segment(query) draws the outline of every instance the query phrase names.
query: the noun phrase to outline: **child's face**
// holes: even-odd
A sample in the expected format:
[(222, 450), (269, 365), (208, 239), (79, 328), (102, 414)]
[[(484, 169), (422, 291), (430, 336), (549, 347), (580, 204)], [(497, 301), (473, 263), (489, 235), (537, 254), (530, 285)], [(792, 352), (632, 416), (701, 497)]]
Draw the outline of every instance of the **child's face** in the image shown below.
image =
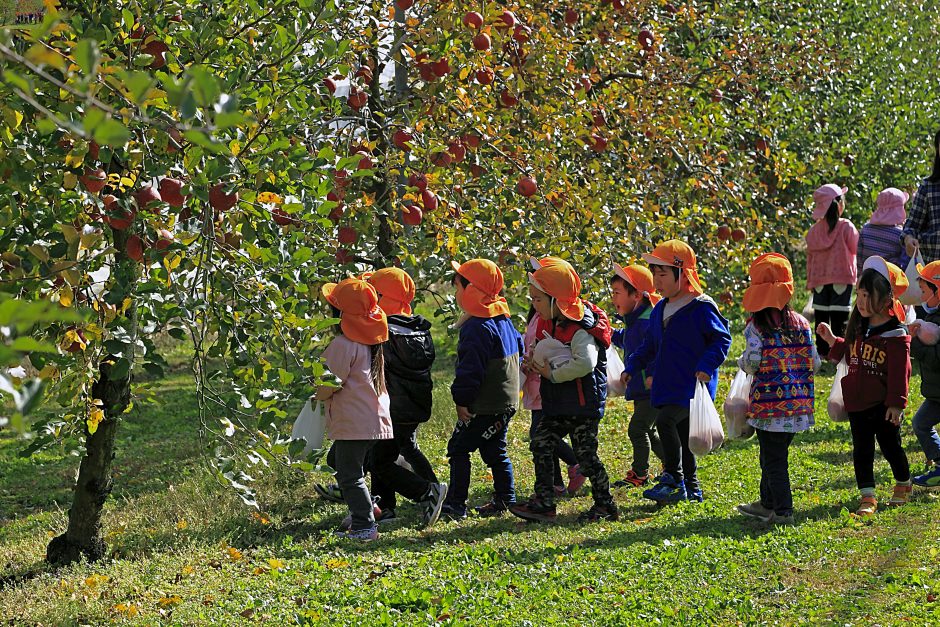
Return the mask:
[(536, 312), (545, 320), (551, 320), (553, 316), (552, 313), (552, 302), (550, 297), (545, 293), (533, 286), (529, 284), (529, 292), (531, 303)]
[(623, 281), (619, 279), (615, 279), (611, 284), (612, 302), (617, 313), (622, 316), (628, 315), (634, 311), (643, 298), (643, 293), (635, 289), (631, 295)]
[(678, 279), (675, 275), (671, 266), (652, 265), (651, 269), (653, 276), (654, 285), (656, 289), (663, 297), (668, 299), (673, 298), (679, 295), (683, 286), (684, 274), (680, 272)]
[(940, 291), (929, 282), (921, 278), (918, 278), (918, 284), (923, 294), (926, 298), (923, 300), (923, 304), (930, 308), (934, 308), (940, 305)]
[(864, 288), (859, 287), (857, 291), (856, 306), (860, 315), (866, 318), (870, 318), (876, 315), (887, 315), (887, 307), (890, 302), (888, 298), (886, 303), (880, 304), (876, 302), (877, 295), (870, 292)]
[(456, 276), (453, 280), (453, 284), (457, 293), (455, 295), (457, 304), (463, 309), (462, 300), (465, 288), (461, 281)]

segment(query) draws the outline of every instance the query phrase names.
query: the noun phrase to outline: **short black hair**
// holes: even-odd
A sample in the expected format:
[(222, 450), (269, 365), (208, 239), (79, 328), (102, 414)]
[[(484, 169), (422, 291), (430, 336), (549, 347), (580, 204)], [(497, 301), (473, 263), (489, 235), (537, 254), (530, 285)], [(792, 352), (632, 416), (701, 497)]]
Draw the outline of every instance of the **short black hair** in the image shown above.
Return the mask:
[(669, 268), (672, 272), (675, 280), (678, 280), (680, 275), (681, 269), (675, 266), (667, 266), (659, 264), (653, 264), (657, 267), (665, 268)]
[(609, 282), (612, 287), (614, 283), (619, 282), (624, 286), (630, 296), (637, 291), (636, 287), (620, 276), (615, 274), (610, 278)]
[(461, 285), (465, 288), (470, 285), (470, 281), (465, 277), (456, 272), (451, 283), (455, 284), (459, 281)]

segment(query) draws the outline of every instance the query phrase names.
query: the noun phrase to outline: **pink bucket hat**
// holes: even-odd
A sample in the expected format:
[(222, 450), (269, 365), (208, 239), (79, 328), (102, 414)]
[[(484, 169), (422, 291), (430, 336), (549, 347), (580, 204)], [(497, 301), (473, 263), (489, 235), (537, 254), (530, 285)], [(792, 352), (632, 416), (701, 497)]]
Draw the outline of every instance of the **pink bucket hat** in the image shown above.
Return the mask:
[(815, 204), (813, 212), (813, 218), (818, 221), (824, 218), (833, 200), (840, 196), (844, 196), (848, 189), (847, 187), (840, 187), (834, 184), (826, 184), (814, 191), (813, 196)]
[(893, 226), (903, 224), (906, 218), (905, 205), (910, 198), (909, 194), (896, 188), (887, 188), (880, 192), (877, 198), (877, 208), (873, 213), (870, 220), (870, 224)]

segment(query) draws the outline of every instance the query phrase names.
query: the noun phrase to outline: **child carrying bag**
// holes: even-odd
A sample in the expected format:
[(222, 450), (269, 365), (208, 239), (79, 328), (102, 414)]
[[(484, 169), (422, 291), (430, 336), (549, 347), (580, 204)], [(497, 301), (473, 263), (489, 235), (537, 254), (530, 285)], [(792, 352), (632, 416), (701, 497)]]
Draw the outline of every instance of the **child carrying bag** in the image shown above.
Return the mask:
[(909, 282), (909, 286), (899, 298), (903, 305), (920, 305), (923, 297), (923, 293), (919, 285), (918, 280), (920, 276), (917, 270), (917, 264), (924, 264), (923, 258), (918, 247), (905, 269), (905, 275)]
[(751, 405), (750, 395), (753, 376), (739, 369), (731, 383), (728, 395), (723, 406), (726, 424), (726, 431), (729, 439), (740, 438), (748, 438), (754, 434), (754, 428), (747, 424), (747, 416)]
[(848, 372), (848, 367), (844, 359), (837, 364), (836, 372), (828, 400), (827, 409), (830, 419), (835, 422), (842, 422), (847, 421), (849, 417), (845, 407), (842, 388), (842, 379)]
[(625, 367), (617, 349), (612, 345), (606, 350), (607, 370), (607, 397), (624, 396), (626, 391), (626, 385), (620, 380)]
[(689, 447), (694, 455), (704, 455), (720, 447), (724, 440), (724, 435), (720, 418), (710, 395), (708, 387), (705, 383), (697, 381), (695, 394), (690, 403)]
[(309, 398), (292, 426), (291, 440), (302, 440), (306, 442), (302, 452), (297, 456), (303, 460), (314, 450), (322, 447), (326, 425), (326, 417), (322, 402), (313, 401)]

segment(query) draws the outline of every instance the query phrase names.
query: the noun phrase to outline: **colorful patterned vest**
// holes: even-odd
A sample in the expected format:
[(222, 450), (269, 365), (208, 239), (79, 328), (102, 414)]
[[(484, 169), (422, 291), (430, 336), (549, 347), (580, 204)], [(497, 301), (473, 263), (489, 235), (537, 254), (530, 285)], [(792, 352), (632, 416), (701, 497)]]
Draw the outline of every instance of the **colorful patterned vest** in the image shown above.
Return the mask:
[(808, 324), (801, 320), (799, 328), (779, 330), (770, 335), (764, 335), (761, 366), (754, 378), (751, 389), (751, 405), (748, 417), (759, 419), (771, 419), (814, 414), (814, 366), (811, 331)]

